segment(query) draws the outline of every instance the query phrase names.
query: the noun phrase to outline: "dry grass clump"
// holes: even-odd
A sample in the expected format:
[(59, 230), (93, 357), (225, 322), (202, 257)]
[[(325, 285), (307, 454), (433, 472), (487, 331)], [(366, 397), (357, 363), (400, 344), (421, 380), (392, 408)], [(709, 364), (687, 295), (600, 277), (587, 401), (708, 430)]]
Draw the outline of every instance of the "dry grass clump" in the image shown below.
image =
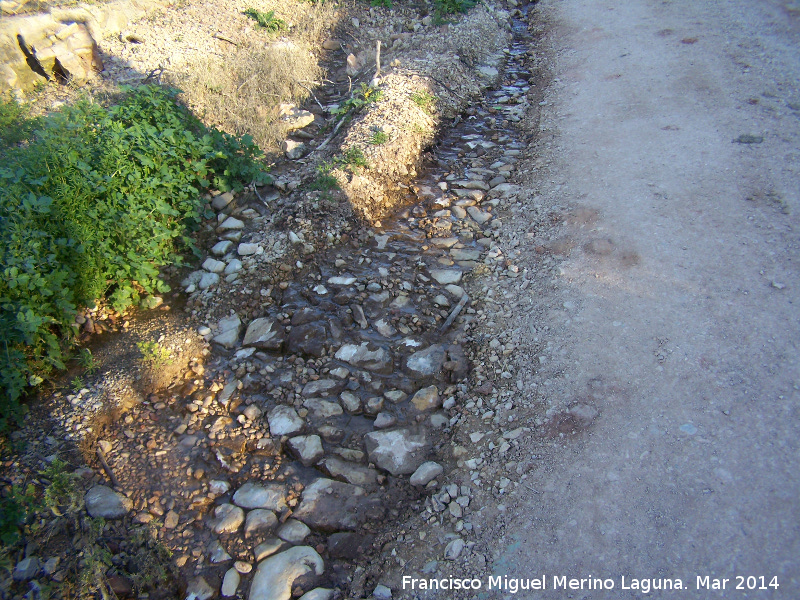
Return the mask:
[(278, 121), (278, 105), (283, 102), (300, 102), (308, 96), (308, 90), (321, 75), (321, 70), (313, 54), (291, 41), (278, 41), (259, 48), (241, 48), (223, 58), (209, 57), (200, 62), (194, 69), (182, 72), (175, 83), (184, 91), (183, 97), (189, 106), (208, 123), (238, 135), (250, 134), (261, 148), (267, 151), (276, 150), (285, 135)]
[(247, 7), (263, 13), (274, 11), (274, 17), (284, 24), (278, 33), (261, 30), (251, 21), (253, 28), (231, 53), (221, 56), (207, 56), (175, 71), (171, 77), (172, 83), (184, 91), (183, 100), (207, 123), (238, 135), (249, 134), (262, 149), (269, 153), (276, 151), (286, 134), (278, 120), (278, 105), (287, 102), (301, 103), (318, 83), (323, 74), (316, 56), (308, 49), (319, 45), (333, 22), (334, 8), (321, 3), (266, 1), (247, 2)]

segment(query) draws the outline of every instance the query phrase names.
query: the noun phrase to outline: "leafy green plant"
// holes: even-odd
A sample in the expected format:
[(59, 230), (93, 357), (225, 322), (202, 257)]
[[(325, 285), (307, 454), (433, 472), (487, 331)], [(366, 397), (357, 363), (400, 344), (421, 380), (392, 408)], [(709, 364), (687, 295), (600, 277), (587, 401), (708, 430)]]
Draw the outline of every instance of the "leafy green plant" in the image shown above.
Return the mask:
[(73, 514), (83, 506), (82, 496), (79, 492), (76, 485), (76, 475), (67, 471), (67, 463), (57, 458), (40, 474), (49, 483), (45, 489), (43, 496), (45, 507), (50, 509), (55, 516), (63, 516), (67, 514)]
[(392, 0), (370, 0), (370, 6), (373, 7), (379, 7), (392, 8)]
[(381, 145), (387, 142), (390, 138), (389, 134), (381, 130), (377, 129), (373, 131), (373, 133), (368, 142), (373, 145)]
[(84, 370), (86, 374), (90, 376), (97, 372), (99, 366), (90, 349), (86, 348), (81, 348), (77, 354), (76, 359), (80, 367)]
[(380, 88), (361, 83), (360, 89), (354, 91), (349, 99), (342, 102), (337, 109), (331, 111), (336, 117), (338, 121), (345, 118), (350, 118), (365, 106), (377, 102), (382, 98), (383, 92)]
[(72, 389), (76, 392), (83, 388), (85, 384), (84, 380), (80, 377), (75, 377), (70, 381), (70, 385)]
[(343, 155), (334, 159), (335, 163), (348, 169), (353, 171), (359, 168), (369, 168), (369, 164), (362, 150), (356, 146), (351, 146), (344, 151)]
[(249, 8), (242, 13), (244, 14), (257, 22), (260, 27), (270, 32), (277, 32), (286, 28), (286, 22), (275, 16), (275, 11), (273, 10), (265, 13), (253, 8)]
[(461, 13), (465, 13), (478, 4), (478, 0), (434, 0), (435, 14), (435, 22), (438, 24), (442, 24), (446, 16)]
[(137, 347), (142, 354), (142, 358), (143, 362), (148, 363), (155, 371), (169, 364), (172, 360), (172, 356), (169, 350), (157, 342), (150, 341), (148, 342), (138, 342)]
[(412, 101), (420, 107), (424, 111), (429, 114), (434, 112), (437, 99), (436, 97), (426, 90), (421, 90), (423, 91), (414, 92), (411, 96)]
[[(242, 189), (242, 183), (270, 181), (258, 162), (263, 155), (248, 136), (239, 139), (204, 125), (176, 101), (177, 91), (147, 85), (136, 89), (127, 88), (120, 104), (105, 108), (85, 100), (31, 124), (22, 145), (5, 134), (0, 145), (0, 383), (0, 431), (21, 417), (20, 397), (55, 369), (63, 369), (76, 333), (71, 325), (77, 308), (105, 297), (118, 312), (138, 301), (140, 293), (164, 293), (169, 287), (157, 277), (159, 266), (179, 261), (178, 247), (193, 247), (189, 235), (203, 220), (201, 192), (211, 187), (221, 190)], [(4, 104), (3, 115), (16, 110)]]
[(25, 523), (33, 510), (35, 498), (35, 487), (30, 483), (24, 490), (18, 486), (13, 486), (8, 496), (0, 498), (0, 543), (6, 546), (14, 544), (20, 537), (20, 529)]

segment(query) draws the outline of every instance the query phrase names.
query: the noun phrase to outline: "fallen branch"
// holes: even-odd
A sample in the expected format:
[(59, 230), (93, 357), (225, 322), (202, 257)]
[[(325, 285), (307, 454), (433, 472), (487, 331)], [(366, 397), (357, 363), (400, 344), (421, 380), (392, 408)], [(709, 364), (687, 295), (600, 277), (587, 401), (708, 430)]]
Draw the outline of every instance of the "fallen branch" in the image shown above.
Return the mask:
[(440, 329), (439, 332), (440, 335), (444, 333), (452, 324), (466, 304), (470, 300), (466, 293), (464, 293), (458, 303), (453, 309)]
[(102, 467), (108, 476), (111, 482), (113, 487), (117, 488), (119, 487), (119, 483), (113, 471), (108, 464), (102, 449), (98, 446), (96, 449), (96, 453)]

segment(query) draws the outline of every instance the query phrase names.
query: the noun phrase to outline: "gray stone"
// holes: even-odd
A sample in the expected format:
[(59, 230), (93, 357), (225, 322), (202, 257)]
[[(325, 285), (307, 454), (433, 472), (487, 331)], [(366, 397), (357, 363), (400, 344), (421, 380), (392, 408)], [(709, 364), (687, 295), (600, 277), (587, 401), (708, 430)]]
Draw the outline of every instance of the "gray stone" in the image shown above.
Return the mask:
[(338, 276), (330, 277), (327, 281), (330, 285), (348, 286), (353, 284), (357, 281), (356, 277), (349, 275)]
[(289, 139), (286, 139), (282, 144), (282, 149), (288, 159), (296, 160), (304, 156), (306, 149), (305, 143)]
[(26, 581), (37, 576), (41, 568), (41, 563), (37, 557), (28, 557), (21, 560), (14, 567), (12, 575), (13, 580), (18, 581)]
[(448, 284), (450, 285), (445, 286), (445, 290), (453, 296), (454, 298), (459, 299), (465, 294), (464, 289), (460, 286), (452, 284)]
[(365, 406), (365, 413), (372, 415), (377, 415), (383, 409), (384, 401), (383, 397), (379, 396), (375, 396), (368, 399)]
[(197, 288), (201, 290), (205, 290), (215, 285), (219, 282), (220, 276), (216, 273), (204, 272), (200, 278), (197, 284)]
[(377, 320), (373, 323), (373, 326), (378, 333), (385, 338), (390, 338), (396, 335), (398, 331), (384, 318)]
[(368, 433), (365, 437), (366, 448), (371, 462), (394, 475), (404, 475), (413, 473), (424, 461), (425, 453), (427, 449), (427, 441), (424, 434), (414, 435), (408, 428), (389, 431), (379, 431)]
[[(466, 210), (470, 217), (474, 220), (479, 224), (484, 224), (492, 219), (492, 214), (481, 210), (475, 206), (470, 206), (466, 208)], [(455, 283), (454, 281), (449, 283)]]
[(428, 461), (419, 466), (410, 478), (410, 484), (417, 486), (424, 486), (441, 475), (443, 472), (443, 467), (439, 464), (432, 461)]
[(262, 508), (277, 512), (281, 512), (287, 508), (285, 499), (286, 495), (286, 488), (281, 484), (273, 483), (260, 485), (252, 482), (248, 482), (241, 486), (233, 496), (232, 500), (238, 507), (250, 509)]
[(311, 466), (317, 463), (324, 455), (320, 437), (317, 435), (309, 435), (307, 436), (297, 436), (290, 439), (288, 443), (290, 449), (296, 454), (298, 458), (304, 466)]
[(237, 379), (233, 379), (226, 384), (220, 392), (216, 400), (223, 406), (227, 407), (232, 397), (233, 393), (237, 391), (241, 382)]
[(361, 402), (359, 398), (354, 393), (347, 391), (343, 391), (339, 397), (342, 405), (347, 412), (351, 414), (357, 414), (361, 412)]
[(364, 342), (359, 345), (351, 344), (344, 345), (336, 352), (335, 357), (357, 367), (383, 374), (389, 374), (392, 370), (392, 357), (390, 352), (385, 348), (373, 344), (369, 342)]
[(190, 581), (187, 587), (185, 600), (208, 600), (214, 596), (214, 590), (203, 577), (197, 577)]
[(283, 405), (278, 405), (269, 412), (268, 419), (271, 435), (277, 437), (299, 433), (303, 429), (304, 423), (293, 408)]
[(329, 401), (310, 398), (303, 401), (303, 406), (307, 408), (313, 412), (315, 417), (325, 419), (343, 414), (343, 409), (338, 403)]
[(239, 271), (242, 269), (242, 262), (238, 259), (234, 258), (229, 261), (223, 273), (225, 275), (230, 275)]
[(454, 248), (450, 250), (450, 254), (453, 260), (462, 261), (475, 261), (479, 260), (481, 255), (481, 251), (476, 249), (460, 249)]
[(300, 544), (311, 532), (310, 528), (306, 525), (298, 520), (294, 519), (288, 519), (277, 531), (277, 536), (281, 539), (292, 544)]
[(241, 256), (248, 256), (257, 254), (262, 250), (261, 246), (255, 243), (240, 243), (237, 249), (237, 253)]
[(445, 361), (445, 348), (441, 345), (435, 344), (423, 350), (414, 353), (407, 358), (406, 363), (406, 367), (410, 374), (418, 378), (427, 378), (436, 376), (440, 374)]
[(329, 379), (319, 379), (321, 380), (311, 381), (305, 385), (302, 391), (302, 395), (307, 398), (318, 396), (326, 396), (335, 394), (338, 389), (341, 389), (342, 383), (340, 382)]
[(276, 526), (278, 521), (276, 515), (270, 510), (258, 508), (248, 512), (245, 523), (245, 538), (267, 531), (271, 531)]
[(458, 283), (462, 277), (462, 273), (460, 270), (452, 269), (432, 269), (430, 272), (431, 277), (440, 284), (445, 285)]
[(334, 594), (334, 590), (327, 588), (316, 588), (301, 596), (299, 600), (331, 600)]
[(212, 526), (215, 533), (219, 534), (237, 532), (244, 520), (244, 512), (240, 507), (229, 504), (221, 504), (215, 508), (214, 515), (216, 516), (212, 522)]
[(313, 548), (306, 546), (296, 546), (266, 559), (259, 564), (252, 582), (248, 598), (252, 600), (289, 600), (292, 596), (292, 585), (297, 578), (312, 574), (320, 577), (324, 571), (324, 562), (317, 552)]
[(428, 386), (417, 391), (411, 399), (411, 402), (418, 411), (422, 412), (438, 408), (442, 402), (437, 389), (436, 386)]
[(460, 538), (456, 538), (447, 544), (445, 548), (444, 555), (445, 560), (456, 560), (464, 549), (465, 545), (464, 541)]
[(235, 568), (230, 568), (224, 575), (220, 592), (223, 597), (230, 597), (235, 596), (240, 583), (241, 577), (239, 573)]
[(355, 529), (360, 526), (366, 516), (363, 507), (365, 496), (364, 488), (350, 484), (323, 478), (319, 478), (303, 490), (302, 499), (300, 504), (293, 516), (313, 528), (325, 532), (330, 532)]
[(284, 548), (286, 544), (284, 541), (277, 538), (270, 538), (255, 547), (254, 554), (256, 561), (259, 562), (264, 559), (275, 554)]
[(285, 330), (277, 320), (272, 318), (259, 318), (254, 320), (249, 324), (244, 337), (243, 346), (247, 346), (254, 347), (266, 350), (280, 350), (285, 340)]
[(218, 227), (219, 230), (239, 230), (244, 228), (244, 222), (234, 217), (227, 217)]
[(202, 265), (203, 269), (212, 273), (221, 273), (224, 271), (226, 264), (223, 262), (209, 257), (204, 261)]
[(234, 195), (230, 192), (226, 192), (219, 195), (214, 198), (211, 203), (213, 208), (217, 210), (221, 210), (227, 206), (234, 199)]
[(228, 348), (234, 347), (238, 341), (241, 325), (241, 321), (236, 313), (231, 316), (221, 319), (218, 324), (216, 337), (212, 338), (214, 342)]
[(317, 357), (321, 357), (324, 353), (327, 336), (325, 326), (319, 323), (306, 323), (293, 327), (287, 338), (287, 350), (291, 353), (297, 353), (308, 354)]
[(116, 519), (125, 516), (132, 509), (133, 505), (132, 501), (124, 495), (116, 492), (110, 488), (102, 485), (96, 485), (86, 492), (84, 500), (87, 511), (91, 517), (95, 518)]
[(216, 564), (230, 560), (232, 558), (218, 540), (212, 540), (208, 547), (209, 560), (212, 564)]
[(315, 115), (307, 110), (300, 109), (293, 105), (289, 104), (280, 104), (280, 122), (285, 128), (287, 132), (289, 132), (304, 128), (314, 122)]
[(390, 390), (383, 393), (384, 397), (392, 403), (396, 404), (404, 400), (409, 396), (401, 390)]
[(384, 429), (393, 426), (397, 421), (396, 417), (390, 413), (384, 412), (379, 412), (373, 424), (376, 429)]
[(391, 589), (384, 585), (380, 584), (375, 587), (372, 595), (375, 600), (392, 600), (392, 593)]
[(343, 479), (347, 482), (354, 485), (365, 488), (374, 488), (377, 484), (377, 480), (378, 472), (374, 469), (359, 464), (333, 457), (327, 457), (319, 463), (328, 473), (332, 477), (339, 479)]

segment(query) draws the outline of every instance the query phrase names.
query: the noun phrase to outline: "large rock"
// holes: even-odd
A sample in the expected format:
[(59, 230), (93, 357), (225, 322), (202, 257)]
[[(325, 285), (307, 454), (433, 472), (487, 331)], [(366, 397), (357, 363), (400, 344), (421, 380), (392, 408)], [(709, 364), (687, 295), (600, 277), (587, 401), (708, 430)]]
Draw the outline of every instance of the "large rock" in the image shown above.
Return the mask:
[(356, 529), (362, 524), (365, 517), (364, 507), (366, 499), (366, 494), (363, 488), (350, 484), (323, 478), (319, 478), (303, 490), (302, 501), (293, 516), (313, 528), (325, 532), (331, 532)]
[(232, 500), (237, 506), (247, 509), (254, 509), (258, 508), (267, 509), (272, 511), (281, 512), (287, 508), (285, 499), (286, 495), (286, 490), (284, 486), (280, 484), (268, 484), (260, 485), (252, 482), (248, 482), (241, 486), (233, 496)]
[(377, 480), (378, 472), (374, 469), (355, 463), (330, 456), (326, 458), (320, 463), (331, 477), (344, 480), (351, 484), (366, 488), (373, 488), (377, 486)]
[(96, 485), (86, 492), (84, 500), (87, 511), (92, 518), (115, 519), (126, 516), (133, 506), (132, 501), (125, 496), (103, 485)]
[(276, 319), (268, 318), (259, 318), (252, 321), (247, 328), (242, 346), (250, 346), (262, 349), (279, 351), (285, 340), (285, 330)]
[(241, 321), (237, 314), (233, 314), (220, 320), (217, 329), (217, 333), (213, 339), (213, 341), (227, 348), (232, 348), (237, 344), (241, 327)]
[(295, 410), (291, 407), (283, 405), (278, 405), (269, 412), (268, 419), (271, 435), (275, 437), (279, 437), (285, 435), (292, 435), (298, 433), (303, 429), (304, 423)]
[(259, 564), (252, 582), (248, 598), (252, 600), (289, 600), (292, 596), (292, 585), (296, 579), (309, 575), (321, 576), (324, 571), (324, 562), (318, 553), (312, 548), (308, 546), (297, 546), (267, 558)]
[(315, 465), (324, 455), (320, 437), (317, 435), (309, 435), (307, 436), (297, 436), (290, 439), (288, 443), (289, 447), (305, 467)]
[(302, 395), (307, 398), (321, 396), (327, 396), (336, 394), (343, 386), (343, 382), (337, 381), (330, 379), (322, 379), (308, 382), (304, 387), (302, 391)]
[(267, 531), (274, 529), (277, 524), (277, 517), (272, 511), (265, 509), (258, 508), (248, 512), (245, 524), (245, 538)]
[(311, 355), (320, 358), (323, 354), (327, 337), (327, 333), (324, 325), (317, 323), (308, 323), (292, 327), (287, 339), (287, 352)]
[(292, 104), (281, 104), (279, 108), (280, 110), (280, 122), (285, 128), (287, 132), (289, 132), (304, 128), (314, 122), (315, 115), (307, 110), (300, 109)]
[(364, 439), (369, 457), (371, 462), (394, 475), (404, 475), (413, 473), (424, 461), (428, 445), (424, 434), (413, 434), (408, 428), (388, 431), (377, 431), (367, 434)]
[(385, 348), (373, 344), (369, 342), (364, 342), (359, 345), (351, 344), (345, 344), (336, 352), (335, 357), (357, 367), (383, 374), (391, 374), (393, 366), (391, 353)]
[(418, 411), (423, 412), (435, 409), (442, 405), (442, 401), (439, 394), (437, 387), (432, 385), (417, 391), (411, 399), (411, 402)]
[(237, 531), (244, 520), (244, 512), (240, 507), (229, 504), (222, 504), (217, 506), (214, 513), (215, 517), (212, 523), (212, 527), (215, 533), (219, 534), (224, 533), (232, 533)]
[(411, 375), (420, 379), (432, 378), (440, 375), (445, 361), (445, 350), (443, 345), (435, 344), (425, 349), (411, 354), (406, 361), (406, 369)]
[(424, 463), (417, 468), (410, 478), (410, 484), (417, 486), (424, 486), (436, 478), (443, 473), (443, 467), (439, 464), (433, 461), (429, 461)]

